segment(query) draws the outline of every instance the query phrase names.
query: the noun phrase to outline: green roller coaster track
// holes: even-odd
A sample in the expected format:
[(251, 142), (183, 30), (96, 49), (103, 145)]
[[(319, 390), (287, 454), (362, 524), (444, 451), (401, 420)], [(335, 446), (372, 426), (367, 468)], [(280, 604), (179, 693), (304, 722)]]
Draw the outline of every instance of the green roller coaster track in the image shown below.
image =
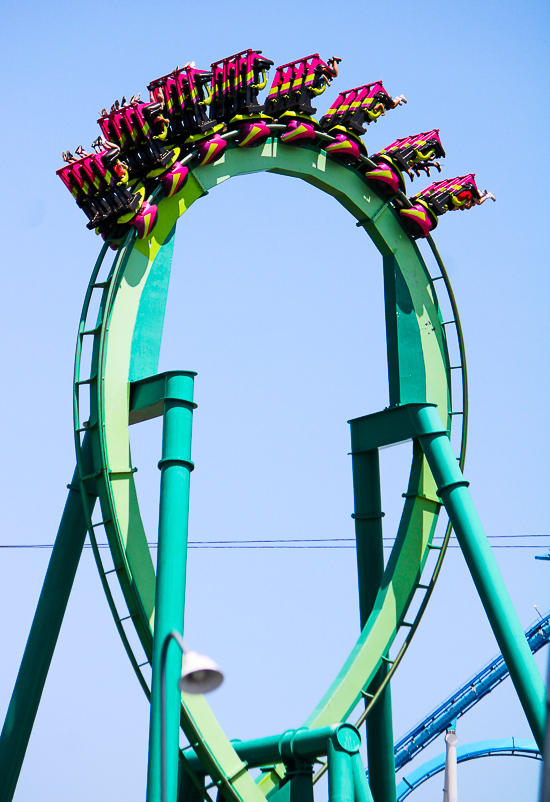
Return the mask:
[[(218, 163), (192, 169), (182, 191), (168, 199), (157, 189), (158, 223), (149, 239), (139, 240), (130, 232), (109, 266), (106, 243), (95, 265), (86, 294), (77, 337), (74, 384), (74, 422), (77, 468), (0, 743), (0, 802), (12, 799), (87, 529), (102, 582), (118, 631), (145, 694), (152, 694), (145, 667), (154, 666), (155, 572), (140, 514), (130, 449), (129, 426), (178, 408), (190, 436), (193, 374), (182, 370), (156, 376), (176, 224), (190, 206), (228, 178), (258, 172), (270, 172), (301, 179), (327, 193), (344, 206), (373, 241), (383, 259), (390, 406), (385, 411), (351, 421), (356, 533), (362, 632), (330, 688), (304, 723), (311, 736), (347, 722), (359, 727), (366, 721), (371, 790), (359, 781), (361, 799), (396, 800), (389, 683), (418, 626), (437, 579), (451, 532), (454, 528), (539, 747), (542, 741), (544, 688), (471, 501), (461, 471), (465, 461), (468, 408), (466, 361), (458, 311), (445, 268), (432, 240), (428, 240), (440, 272), (432, 278), (414, 240), (405, 232), (393, 207), (374, 192), (356, 171), (332, 160), (319, 148), (286, 146), (277, 140), (277, 126), (271, 126), (273, 136), (260, 148), (240, 148), (231, 143)], [(244, 760), (221, 728), (204, 697), (181, 694), (180, 723), (193, 751), (180, 753), (180, 798), (204, 798), (206, 775), (228, 802), (260, 802), (267, 796), (283, 799), (297, 778), (289, 780), (288, 763), (280, 749), (257, 781), (248, 770), (270, 751), (259, 743)], [(382, 554), (378, 448), (412, 438), (412, 466), (396, 541), (385, 568)], [(327, 770), (335, 783), (338, 746), (329, 746), (314, 753), (319, 767), (313, 783)], [(163, 454), (163, 463), (177, 464), (186, 488), (192, 464), (189, 453)], [(156, 746), (151, 744), (148, 800), (157, 799), (156, 780), (159, 770)], [(451, 322), (442, 320), (435, 283), (439, 278), (454, 313)], [(433, 536), (442, 504), (450, 516), (443, 544), (435, 546)], [(114, 567), (106, 571), (97, 544), (97, 530), (106, 534)], [(458, 461), (450, 449), (449, 432), (456, 422), (462, 427)], [(452, 409), (451, 379), (461, 382), (462, 408)], [(448, 336), (457, 338), (460, 365), (449, 363)], [(168, 798), (175, 799), (177, 776), (171, 761)], [(113, 587), (118, 581), (127, 609), (116, 605)], [(390, 648), (402, 632), (407, 633), (396, 655), (390, 659)], [(92, 343), (90, 365), (84, 364), (83, 347), (88, 338)], [(90, 320), (90, 307), (100, 293), (98, 319)], [(134, 647), (126, 627), (134, 626), (141, 648)], [(430, 552), (437, 551), (435, 567), (427, 569)], [(96, 497), (102, 510), (98, 522), (93, 516)], [(360, 701), (364, 700), (365, 710), (350, 722)], [(178, 546), (185, 569), (185, 541)], [(413, 600), (416, 613), (407, 619)]]

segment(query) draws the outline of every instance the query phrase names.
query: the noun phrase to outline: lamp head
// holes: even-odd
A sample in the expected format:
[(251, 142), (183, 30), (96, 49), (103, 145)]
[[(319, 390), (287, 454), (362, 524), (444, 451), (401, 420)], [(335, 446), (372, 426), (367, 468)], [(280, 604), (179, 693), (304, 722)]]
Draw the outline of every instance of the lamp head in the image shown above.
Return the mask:
[(185, 654), (182, 672), (178, 685), (180, 691), (192, 694), (204, 694), (212, 691), (219, 687), (222, 683), (224, 678), (223, 674), (218, 665), (210, 658), (193, 651), (186, 651)]

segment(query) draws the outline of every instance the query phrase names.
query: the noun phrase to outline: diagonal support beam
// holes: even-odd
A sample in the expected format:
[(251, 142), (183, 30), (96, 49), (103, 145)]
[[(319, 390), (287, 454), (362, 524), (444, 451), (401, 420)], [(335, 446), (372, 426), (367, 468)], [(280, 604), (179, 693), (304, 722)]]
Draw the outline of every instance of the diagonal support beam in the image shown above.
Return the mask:
[(492, 628), (539, 749), (543, 748), (545, 721), (545, 688), (541, 677), (468, 490), (468, 484), (459, 467), (448, 436), (435, 405), (419, 403), (390, 408), (382, 412), (354, 420), (353, 424), (355, 428), (354, 453), (412, 439), (419, 441), (435, 480), (441, 500), (445, 507)]
[[(87, 531), (87, 523), (79, 487), (78, 471), (75, 469), (68, 495), (31, 628), (0, 738), (0, 802), (11, 802), (15, 791), (44, 687), (78, 566)], [(82, 446), (82, 460), (84, 475), (93, 473), (90, 436), (86, 433)], [(97, 497), (89, 490), (89, 514), (93, 509)]]

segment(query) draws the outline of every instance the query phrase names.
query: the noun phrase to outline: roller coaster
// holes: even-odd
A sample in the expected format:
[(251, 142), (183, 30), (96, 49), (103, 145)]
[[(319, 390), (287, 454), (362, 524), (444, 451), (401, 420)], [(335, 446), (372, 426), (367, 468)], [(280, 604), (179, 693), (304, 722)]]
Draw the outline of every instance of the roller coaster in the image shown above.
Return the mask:
[[(424, 720), (406, 734), (395, 746), (395, 765), (397, 771), (416, 758), (418, 754), (436, 738), (448, 729), (453, 723), (493, 690), (508, 676), (508, 670), (501, 654), (500, 655), (487, 664), (475, 675), (469, 679), (456, 691), (427, 716)], [(524, 633), (533, 654), (550, 641), (550, 613), (535, 623)]]
[[(101, 110), (100, 133), (89, 154), (81, 147), (62, 153), (65, 164), (57, 174), (104, 243), (90, 277), (77, 332), (74, 380), (74, 432), (76, 468), (0, 740), (0, 802), (11, 802), (86, 535), (90, 538), (101, 582), (118, 631), (139, 682), (151, 703), (147, 801), (209, 802), (214, 791), (226, 802), (313, 800), (315, 783), (328, 771), (329, 801), (395, 802), (395, 771), (416, 748), (413, 736), (400, 742), (394, 756), (390, 682), (416, 631), (433, 591), (453, 529), (502, 653), (503, 662), (479, 678), (478, 689), (487, 688), (499, 673), (508, 670), (540, 751), (544, 733), (544, 685), (469, 494), (463, 471), (466, 453), (468, 406), (466, 359), (459, 314), (449, 277), (431, 235), (444, 213), (476, 207), (495, 196), (478, 189), (474, 173), (437, 181), (408, 199), (404, 181), (440, 169), (445, 152), (437, 129), (400, 138), (370, 157), (362, 138), (369, 126), (406, 103), (403, 94), (392, 98), (379, 80), (342, 92), (319, 122), (313, 104), (338, 75), (340, 59), (311, 55), (277, 67), (264, 103), (258, 99), (273, 63), (256, 50), (245, 50), (199, 71), (192, 62), (150, 83), (148, 102), (136, 95)], [(173, 632), (183, 634), (194, 389), (194, 371), (187, 369), (157, 373), (176, 224), (189, 207), (229, 178), (265, 171), (300, 179), (338, 200), (382, 255), (390, 404), (383, 410), (350, 420), (360, 617), (359, 638), (323, 697), (300, 727), (295, 721), (287, 732), (236, 744), (222, 730), (204, 696), (180, 691), (181, 655), (166, 645)], [(156, 574), (141, 518), (130, 450), (130, 427), (158, 416), (163, 419), (158, 547)], [(379, 448), (411, 440), (412, 460), (401, 520), (388, 561), (383, 557)], [(434, 535), (442, 506), (449, 518), (442, 544), (435, 544)], [(366, 721), (368, 779), (360, 755), (360, 729)], [(434, 259), (429, 269), (416, 243), (425, 238)], [(434, 714), (430, 734), (449, 716), (452, 704)], [(454, 311), (451, 321), (442, 319), (438, 291)], [(460, 450), (456, 456), (449, 440), (452, 428), (459, 429)], [(460, 363), (450, 363), (449, 341), (456, 342)], [(107, 540), (111, 562), (106, 564), (97, 543)], [(190, 746), (178, 748), (180, 726)]]
[[(462, 746), (457, 749), (457, 764), (484, 757), (494, 757), (499, 756), (510, 757), (514, 756), (528, 758), (536, 760), (543, 760), (535, 742), (530, 740), (511, 738), (505, 739), (489, 740)], [(428, 762), (402, 780), (397, 787), (397, 802), (401, 802), (413, 791), (432, 777), (444, 770), (445, 766), (445, 753)]]

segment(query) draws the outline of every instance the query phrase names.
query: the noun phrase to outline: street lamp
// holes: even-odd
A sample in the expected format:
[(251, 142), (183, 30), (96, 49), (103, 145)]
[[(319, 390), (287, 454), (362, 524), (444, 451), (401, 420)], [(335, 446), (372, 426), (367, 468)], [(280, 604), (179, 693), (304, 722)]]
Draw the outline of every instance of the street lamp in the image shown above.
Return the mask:
[(166, 636), (162, 646), (160, 666), (161, 684), (161, 802), (166, 802), (166, 685), (165, 672), (166, 660), (169, 646), (172, 640), (176, 642), (185, 657), (181, 676), (178, 682), (179, 691), (194, 694), (203, 694), (213, 691), (222, 684), (224, 677), (222, 672), (215, 662), (208, 657), (186, 649), (182, 636), (174, 630)]

